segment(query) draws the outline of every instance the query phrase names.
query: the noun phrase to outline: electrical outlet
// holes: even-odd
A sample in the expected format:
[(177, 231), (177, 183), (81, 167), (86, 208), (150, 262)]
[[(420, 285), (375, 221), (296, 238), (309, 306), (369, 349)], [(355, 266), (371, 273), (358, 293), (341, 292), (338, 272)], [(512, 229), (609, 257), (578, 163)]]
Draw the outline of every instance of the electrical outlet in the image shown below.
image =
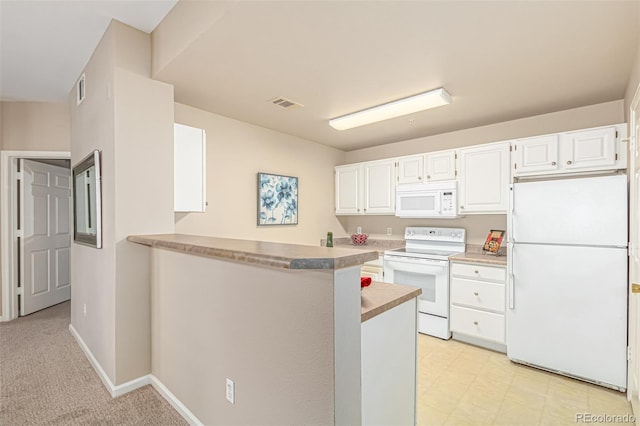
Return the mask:
[(228, 378), (226, 380), (226, 398), (230, 403), (234, 404), (235, 394), (234, 386), (234, 382)]
[(83, 311), (84, 317), (86, 317), (87, 311), (86, 303), (84, 303), (83, 306)]
[(386, 230), (386, 234), (388, 235), (392, 235), (392, 229), (391, 227), (387, 227)]

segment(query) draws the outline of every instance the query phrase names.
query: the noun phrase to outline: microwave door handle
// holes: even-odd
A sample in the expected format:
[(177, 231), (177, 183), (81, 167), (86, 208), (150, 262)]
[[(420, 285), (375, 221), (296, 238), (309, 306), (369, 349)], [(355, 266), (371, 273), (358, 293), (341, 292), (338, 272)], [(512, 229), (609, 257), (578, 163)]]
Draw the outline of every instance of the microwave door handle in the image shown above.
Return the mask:
[(441, 198), (443, 197), (443, 193), (439, 192), (436, 196), (434, 196), (435, 201), (434, 204), (434, 209), (437, 214), (440, 215), (442, 214), (441, 207)]

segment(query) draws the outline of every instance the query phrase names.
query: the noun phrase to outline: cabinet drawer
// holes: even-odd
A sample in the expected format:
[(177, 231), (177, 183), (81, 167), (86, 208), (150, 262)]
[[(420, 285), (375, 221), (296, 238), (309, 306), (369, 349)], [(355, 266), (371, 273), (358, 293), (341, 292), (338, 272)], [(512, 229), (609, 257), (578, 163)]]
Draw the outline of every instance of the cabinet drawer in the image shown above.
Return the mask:
[(505, 282), (506, 272), (505, 267), (496, 267), (473, 264), (459, 263), (454, 262), (451, 266), (451, 272), (453, 276), (456, 276), (468, 278), (494, 281)]
[(463, 307), (456, 306), (452, 306), (451, 311), (450, 325), (453, 332), (457, 332), (487, 340), (503, 343), (505, 342), (505, 319), (504, 315), (480, 311)]
[(504, 312), (505, 306), (505, 288), (504, 284), (487, 282), (458, 278), (451, 279), (451, 303), (464, 305), (500, 312)]

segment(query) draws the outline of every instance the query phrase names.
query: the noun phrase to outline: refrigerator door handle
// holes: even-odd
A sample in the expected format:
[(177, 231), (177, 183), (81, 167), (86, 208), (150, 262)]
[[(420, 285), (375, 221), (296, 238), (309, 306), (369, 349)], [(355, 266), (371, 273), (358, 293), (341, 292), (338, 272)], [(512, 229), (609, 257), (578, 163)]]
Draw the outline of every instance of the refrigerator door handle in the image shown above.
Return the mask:
[(514, 209), (514, 188), (513, 184), (510, 184), (509, 187), (509, 198), (510, 208), (510, 212), (513, 213)]
[(515, 267), (513, 255), (513, 244), (509, 243), (507, 246), (508, 272), (508, 286), (507, 290), (508, 304), (508, 308), (512, 310), (515, 308), (514, 286), (515, 276)]
[(507, 241), (516, 242), (513, 234), (513, 219), (515, 207), (514, 185), (510, 183), (509, 188), (509, 213), (507, 216)]

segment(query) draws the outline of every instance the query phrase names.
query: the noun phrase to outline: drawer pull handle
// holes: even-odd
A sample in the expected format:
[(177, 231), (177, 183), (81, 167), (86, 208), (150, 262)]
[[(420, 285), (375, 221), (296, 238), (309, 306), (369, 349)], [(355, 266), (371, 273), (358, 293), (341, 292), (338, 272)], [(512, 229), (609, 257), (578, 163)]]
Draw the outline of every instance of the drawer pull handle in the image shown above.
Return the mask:
[(479, 292), (474, 292), (475, 297), (476, 296), (479, 296)]
[(477, 270), (474, 271), (475, 274), (479, 274), (479, 271)]
[(476, 325), (478, 325), (478, 321), (474, 321), (474, 323), (473, 321), (474, 325), (478, 326)]

